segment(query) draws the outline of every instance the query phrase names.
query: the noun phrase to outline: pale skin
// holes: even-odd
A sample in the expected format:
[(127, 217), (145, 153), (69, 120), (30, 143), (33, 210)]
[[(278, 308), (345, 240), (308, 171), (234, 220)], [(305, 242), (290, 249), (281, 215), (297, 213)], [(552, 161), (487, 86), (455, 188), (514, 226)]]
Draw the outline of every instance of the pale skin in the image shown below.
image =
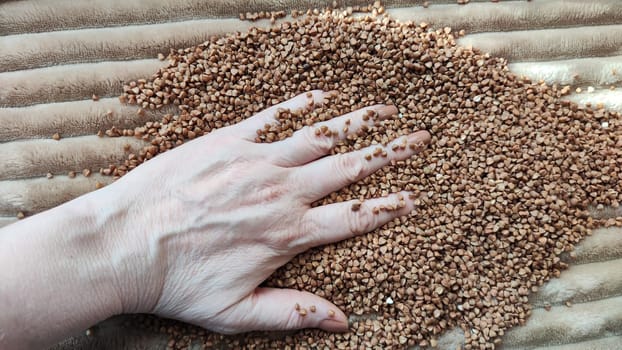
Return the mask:
[[(356, 212), (351, 209), (356, 200), (311, 208), (311, 203), (372, 173), (393, 160), (408, 159), (430, 141), (429, 132), (419, 131), (393, 141), (418, 147), (383, 147), (388, 156), (367, 158), (379, 145), (346, 154), (327, 156), (331, 148), (346, 136), (341, 129), (349, 118), (351, 132), (398, 113), (394, 106), (376, 105), (299, 130), (291, 138), (268, 144), (255, 144), (256, 131), (268, 123), (275, 123), (276, 108), (306, 109), (311, 98), (316, 105), (322, 103), (327, 93), (315, 90), (308, 96), (303, 94), (230, 127), (220, 129), (156, 157), (105, 188), (82, 196), (55, 208), (27, 218), (0, 230), (0, 349), (44, 348), (114, 315), (125, 313), (150, 313), (191, 323), (213, 331), (230, 334), (258, 330), (284, 330), (318, 328), (333, 332), (348, 332), (348, 317), (331, 302), (310, 293), (296, 290), (258, 287), (271, 274), (298, 254), (312, 247), (342, 240), (370, 231), (397, 217), (409, 214), (415, 207), (407, 191), (364, 201)], [(332, 136), (316, 135), (315, 130), (323, 125), (340, 132)], [(363, 117), (369, 109), (377, 111), (376, 120), (365, 121)], [(380, 205), (400, 207), (393, 211), (376, 211)], [(306, 315), (296, 310), (296, 304), (305, 309)]]

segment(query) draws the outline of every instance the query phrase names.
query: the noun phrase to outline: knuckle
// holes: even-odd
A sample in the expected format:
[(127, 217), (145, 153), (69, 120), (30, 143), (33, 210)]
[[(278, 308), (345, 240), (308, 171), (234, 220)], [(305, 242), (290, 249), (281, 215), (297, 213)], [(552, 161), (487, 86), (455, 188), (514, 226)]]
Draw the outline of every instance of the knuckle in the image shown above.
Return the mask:
[(348, 183), (352, 183), (357, 181), (365, 175), (366, 168), (364, 162), (358, 157), (354, 156), (350, 153), (351, 154), (340, 154), (337, 159), (336, 166), (337, 167), (336, 172), (342, 176)]
[(281, 329), (290, 330), (295, 329), (299, 329), (303, 328), (304, 323), (305, 319), (301, 316), (299, 312), (292, 308), (287, 318), (283, 320), (282, 324), (280, 326)]
[(280, 251), (285, 252), (289, 252), (293, 248), (294, 248), (296, 244), (299, 240), (301, 236), (300, 232), (293, 230), (287, 230), (280, 235), (275, 246)]
[(304, 219), (298, 219), (298, 223), (296, 225), (296, 219), (292, 218), (294, 217), (284, 218), (287, 227), (276, 232), (272, 232), (265, 238), (268, 242), (269, 246), (276, 251), (278, 255), (288, 255), (306, 250), (308, 243), (310, 239), (309, 235), (313, 233), (316, 226), (310, 221)]
[(289, 231), (283, 243), (288, 251), (292, 251), (296, 252), (305, 250), (311, 246), (315, 236), (321, 228), (317, 221), (305, 215), (302, 215), (297, 225), (292, 225), (293, 228)]
[(376, 225), (376, 216), (372, 214), (370, 210), (365, 210), (364, 211), (362, 207), (360, 211), (350, 213), (347, 217), (348, 217), (348, 227), (350, 234), (354, 235), (358, 235), (366, 233), (374, 229)]
[(253, 194), (266, 202), (275, 202), (279, 199), (281, 199), (291, 192), (290, 184), (287, 180), (289, 176), (290, 171), (286, 169), (260, 162), (260, 163), (251, 164), (252, 166), (247, 163), (240, 163), (239, 166), (245, 168), (239, 170), (239, 173), (243, 174), (245, 178), (250, 179), (254, 178), (254, 181), (249, 181), (249, 190), (253, 187)]
[(259, 196), (262, 202), (271, 203), (277, 201), (281, 199), (288, 193), (288, 189), (282, 185), (269, 185), (258, 191)]
[(298, 232), (291, 229), (281, 230), (277, 232), (272, 232), (268, 235), (264, 235), (263, 242), (267, 244), (268, 247), (274, 251), (275, 256), (286, 256), (290, 255), (294, 252), (298, 252), (297, 247), (301, 241), (302, 235)]

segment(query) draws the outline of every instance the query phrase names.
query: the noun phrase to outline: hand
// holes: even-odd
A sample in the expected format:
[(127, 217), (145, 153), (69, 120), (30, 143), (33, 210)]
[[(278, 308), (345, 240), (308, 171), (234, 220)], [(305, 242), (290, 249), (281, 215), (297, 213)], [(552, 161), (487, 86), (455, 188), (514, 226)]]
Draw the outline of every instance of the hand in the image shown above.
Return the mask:
[[(316, 327), (331, 331), (348, 331), (347, 317), (332, 303), (310, 293), (288, 289), (258, 288), (274, 271), (298, 254), (312, 247), (342, 240), (370, 231), (413, 210), (413, 203), (406, 192), (364, 201), (358, 210), (353, 210), (353, 201), (311, 208), (311, 203), (368, 175), (394, 160), (408, 159), (430, 140), (430, 133), (421, 131), (393, 141), (401, 145), (412, 144), (420, 147), (402, 147), (392, 152), (391, 144), (383, 148), (388, 155), (366, 159), (379, 145), (349, 153), (324, 157), (345, 134), (341, 131), (346, 120), (351, 119), (350, 133), (356, 133), (363, 124), (372, 125), (375, 121), (364, 117), (367, 110), (377, 111), (377, 119), (387, 118), (398, 112), (394, 106), (376, 105), (299, 130), (286, 140), (267, 144), (255, 144), (256, 131), (268, 123), (275, 123), (277, 107), (295, 110), (309, 107), (309, 99), (319, 105), (326, 96), (322, 91), (313, 91), (311, 95), (301, 95), (264, 111), (236, 125), (220, 129), (163, 154), (137, 168), (112, 185), (94, 193), (98, 201), (116, 204), (102, 212), (100, 222), (114, 222), (114, 230), (120, 239), (117, 245), (125, 249), (111, 250), (124, 312), (146, 312), (195, 324), (217, 332), (232, 333), (256, 330), (280, 330)], [(315, 130), (324, 125), (340, 131), (338, 136), (316, 135)], [(376, 212), (373, 207), (395, 205), (397, 210)], [(296, 304), (307, 313), (296, 311)]]

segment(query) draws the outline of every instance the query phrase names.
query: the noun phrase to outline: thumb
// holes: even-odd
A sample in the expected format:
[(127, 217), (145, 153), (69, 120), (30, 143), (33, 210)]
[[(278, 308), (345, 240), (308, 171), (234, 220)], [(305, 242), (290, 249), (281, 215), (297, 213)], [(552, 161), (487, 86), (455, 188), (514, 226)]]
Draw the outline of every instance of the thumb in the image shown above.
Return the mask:
[(311, 293), (289, 289), (267, 288), (257, 288), (251, 294), (237, 304), (232, 311), (236, 315), (240, 325), (248, 331), (255, 330), (292, 330), (306, 328), (318, 328), (332, 332), (345, 332), (349, 330), (347, 316), (332, 303)]

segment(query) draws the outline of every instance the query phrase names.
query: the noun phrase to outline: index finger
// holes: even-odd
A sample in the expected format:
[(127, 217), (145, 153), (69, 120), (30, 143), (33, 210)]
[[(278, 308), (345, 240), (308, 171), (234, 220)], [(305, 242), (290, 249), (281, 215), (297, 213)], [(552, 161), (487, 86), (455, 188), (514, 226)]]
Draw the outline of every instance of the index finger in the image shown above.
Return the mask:
[(298, 95), (286, 101), (268, 108), (241, 122), (235, 125), (232, 130), (233, 130), (240, 136), (250, 141), (254, 141), (257, 135), (257, 131), (265, 128), (266, 125), (271, 125), (278, 124), (276, 117), (279, 109), (296, 110), (312, 109), (324, 102), (324, 100), (328, 93), (321, 90), (313, 90)]

